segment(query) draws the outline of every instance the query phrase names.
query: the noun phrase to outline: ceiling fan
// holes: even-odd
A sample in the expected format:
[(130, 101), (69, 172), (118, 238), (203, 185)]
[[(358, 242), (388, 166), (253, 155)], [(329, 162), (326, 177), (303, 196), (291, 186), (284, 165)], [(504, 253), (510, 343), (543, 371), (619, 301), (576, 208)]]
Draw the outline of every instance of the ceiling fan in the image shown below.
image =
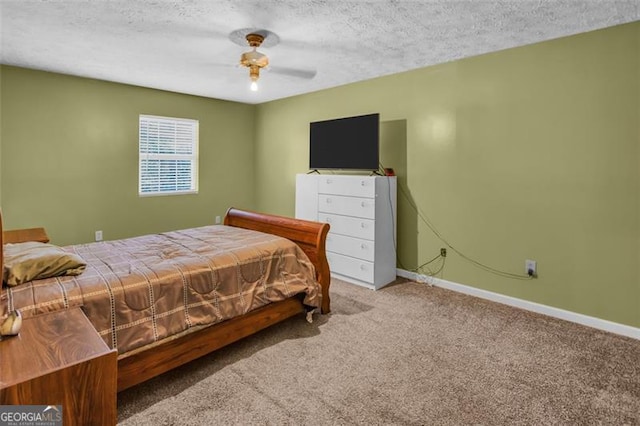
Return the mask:
[(249, 74), (251, 81), (250, 89), (255, 92), (258, 88), (257, 82), (260, 76), (260, 71), (265, 68), (271, 72), (299, 78), (308, 79), (315, 77), (317, 71), (269, 65), (269, 58), (264, 54), (256, 50), (261, 46), (275, 46), (280, 40), (276, 34), (267, 30), (245, 29), (241, 29), (232, 32), (228, 37), (233, 41), (239, 44), (242, 36), (253, 50), (242, 53), (240, 60), (240, 65), (249, 69)]

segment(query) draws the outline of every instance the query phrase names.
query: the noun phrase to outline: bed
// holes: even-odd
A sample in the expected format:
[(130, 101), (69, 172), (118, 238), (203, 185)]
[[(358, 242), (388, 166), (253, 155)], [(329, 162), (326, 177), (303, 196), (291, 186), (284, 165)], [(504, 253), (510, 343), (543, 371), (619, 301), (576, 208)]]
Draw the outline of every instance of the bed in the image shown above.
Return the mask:
[[(105, 342), (118, 349), (118, 391), (128, 388), (288, 318), (318, 308), (323, 314), (330, 311), (329, 287), (330, 277), (325, 251), (325, 240), (330, 225), (231, 208), (226, 214), (223, 226), (197, 228), (129, 239), (109, 243), (119, 252), (90, 260), (86, 271), (77, 277), (50, 278), (30, 282), (3, 291), (0, 297), (0, 313), (20, 308), (28, 316), (80, 306)], [(67, 250), (89, 250), (88, 258), (94, 256), (104, 246), (92, 244), (75, 246)], [(195, 272), (182, 266), (190, 261), (183, 252), (197, 257)], [(227, 308), (222, 303), (226, 297), (238, 299), (240, 308)], [(0, 266), (3, 271), (2, 220), (0, 214)], [(144, 276), (144, 285), (126, 281), (135, 275)], [(139, 307), (124, 315), (119, 310), (123, 304)], [(237, 293), (227, 295), (222, 289), (227, 284), (237, 288)], [(226, 240), (227, 234), (240, 235), (238, 241)], [(136, 253), (135, 261), (126, 262), (128, 252)], [(111, 276), (118, 280), (116, 284), (102, 284)], [(156, 246), (161, 239), (170, 241), (170, 246)], [(160, 269), (153, 270), (147, 267), (151, 263), (161, 264)], [(212, 281), (208, 282), (198, 270), (205, 270)], [(176, 306), (170, 305), (172, 297), (183, 301)], [(229, 275), (227, 269), (237, 269), (239, 276)], [(239, 285), (248, 284), (257, 291), (249, 291)], [(134, 327), (145, 326), (148, 331), (138, 332)], [(213, 319), (202, 319), (210, 312)], [(211, 251), (217, 252), (215, 257), (209, 257)], [(146, 333), (152, 338), (140, 338)]]

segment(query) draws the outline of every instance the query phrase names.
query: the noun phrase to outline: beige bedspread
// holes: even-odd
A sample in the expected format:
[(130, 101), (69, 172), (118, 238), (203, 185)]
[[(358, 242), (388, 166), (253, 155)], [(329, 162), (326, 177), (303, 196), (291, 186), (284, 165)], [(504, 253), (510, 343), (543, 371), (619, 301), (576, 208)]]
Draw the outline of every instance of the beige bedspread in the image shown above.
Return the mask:
[(87, 263), (87, 269), (82, 275), (38, 280), (3, 290), (0, 300), (1, 313), (17, 308), (27, 317), (80, 305), (106, 343), (123, 353), (157, 341), (195, 326), (216, 323), (242, 314), (267, 304), (301, 293), (305, 305), (319, 308), (321, 301), (320, 285), (316, 282), (313, 265), (297, 245), (283, 238), (250, 230), (219, 225), (113, 241), (65, 247), (81, 256)]

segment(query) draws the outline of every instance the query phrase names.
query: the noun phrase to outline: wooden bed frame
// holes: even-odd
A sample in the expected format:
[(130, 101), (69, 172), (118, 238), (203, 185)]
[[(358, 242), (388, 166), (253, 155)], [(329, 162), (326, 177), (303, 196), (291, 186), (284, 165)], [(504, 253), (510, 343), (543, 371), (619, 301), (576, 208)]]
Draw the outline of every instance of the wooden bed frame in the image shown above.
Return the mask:
[[(118, 392), (131, 387), (257, 332), (269, 326), (306, 311), (298, 297), (293, 297), (283, 301), (270, 304), (241, 316), (212, 325), (190, 333), (168, 338), (150, 346), (121, 355), (118, 359)], [(296, 243), (307, 255), (316, 268), (317, 280), (322, 286), (322, 303), (321, 312), (325, 314), (330, 312), (330, 300), (329, 296), (330, 274), (325, 251), (325, 242), (330, 225), (321, 223), (229, 208), (224, 220), (225, 225), (255, 230), (284, 237)], [(3, 271), (2, 217), (0, 211), (0, 271)]]

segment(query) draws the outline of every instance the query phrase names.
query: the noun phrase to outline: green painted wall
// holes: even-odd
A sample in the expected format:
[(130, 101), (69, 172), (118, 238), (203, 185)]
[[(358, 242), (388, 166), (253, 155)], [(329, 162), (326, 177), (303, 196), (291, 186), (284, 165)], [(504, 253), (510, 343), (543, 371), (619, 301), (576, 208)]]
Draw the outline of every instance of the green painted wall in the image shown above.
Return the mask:
[(482, 270), (450, 251), (442, 275), (444, 279), (640, 328), (640, 23), (635, 23), (448, 63), (259, 105), (256, 120), (256, 201), (260, 210), (293, 215), (295, 174), (308, 171), (308, 122), (380, 111), (383, 130), (390, 129), (382, 141), (382, 163), (399, 171), (399, 252), (402, 265), (408, 270), (437, 255), (446, 244), (437, 238), (410, 206), (414, 202), (452, 246), (475, 260), (503, 271), (522, 274), (526, 258), (538, 260), (538, 280), (511, 280)]
[[(2, 152), (0, 173), (3, 214), (7, 228), (45, 226), (53, 242), (61, 245), (93, 241), (95, 230), (103, 230), (105, 240), (214, 223), (215, 215), (223, 216), (229, 206), (252, 208), (254, 204), (254, 180), (253, 155), (255, 106), (136, 87), (19, 68), (1, 66), (1, 145)], [(199, 120), (199, 193), (195, 195), (152, 197), (138, 197), (138, 114), (191, 118)]]

